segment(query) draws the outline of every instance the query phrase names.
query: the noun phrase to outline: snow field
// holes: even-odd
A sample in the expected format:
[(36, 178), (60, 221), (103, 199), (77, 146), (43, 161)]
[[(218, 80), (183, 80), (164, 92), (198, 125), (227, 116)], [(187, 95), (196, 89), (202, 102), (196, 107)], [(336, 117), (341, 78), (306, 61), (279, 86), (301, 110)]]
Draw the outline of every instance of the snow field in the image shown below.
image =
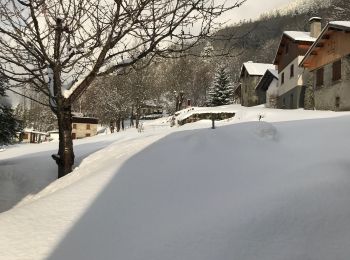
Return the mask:
[[(273, 110), (260, 107), (247, 108), (234, 105), (216, 109), (236, 112), (235, 118), (217, 123), (218, 129), (210, 129), (211, 121), (205, 120), (169, 130), (161, 120), (145, 123), (145, 131), (141, 134), (134, 131), (82, 140), (85, 149), (76, 149), (78, 155), (87, 149), (96, 150), (97, 140), (107, 142), (99, 145), (101, 149), (90, 155), (79, 155), (85, 158), (73, 173), (52, 183), (48, 187), (11, 210), (0, 213), (0, 259), (121, 259), (125, 260), (152, 259), (187, 259), (196, 260), (223, 259), (271, 260), (278, 259), (347, 259), (350, 254), (350, 210), (348, 206), (350, 191), (348, 129), (350, 125), (350, 113), (341, 113), (297, 110)], [(263, 121), (258, 121), (259, 115), (263, 115)], [(11, 158), (16, 162), (17, 157), (13, 154)], [(43, 148), (40, 144), (32, 150)], [(186, 116), (184, 110), (179, 116)], [(31, 153), (23, 152), (29, 158)]]

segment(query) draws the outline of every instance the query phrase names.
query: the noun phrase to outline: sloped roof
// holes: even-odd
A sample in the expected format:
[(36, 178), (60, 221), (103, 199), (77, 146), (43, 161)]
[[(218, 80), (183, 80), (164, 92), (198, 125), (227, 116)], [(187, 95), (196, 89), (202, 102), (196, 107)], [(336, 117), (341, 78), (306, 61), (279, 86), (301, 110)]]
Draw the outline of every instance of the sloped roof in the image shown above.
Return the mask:
[(261, 88), (262, 90), (267, 91), (267, 90), (274, 78), (277, 79), (278, 79), (278, 71), (274, 69), (268, 69), (265, 73), (263, 77), (261, 78), (259, 82), (256, 86), (255, 89)]
[(302, 41), (309, 42), (313, 42), (317, 39), (315, 38), (310, 36), (310, 32), (298, 31), (285, 31), (283, 34), (295, 41)]
[(279, 70), (273, 69), (268, 69), (268, 70), (277, 80), (279, 78), (278, 71)]
[(341, 27), (350, 28), (350, 21), (333, 21), (329, 23), (330, 26)]
[(82, 117), (72, 116), (72, 123), (79, 123), (94, 124), (98, 124), (98, 120), (97, 118), (89, 117)]
[(305, 62), (310, 56), (311, 53), (317, 48), (322, 47), (322, 41), (324, 41), (326, 37), (327, 32), (331, 29), (335, 29), (347, 31), (350, 31), (350, 21), (332, 21), (327, 24), (322, 31), (319, 36), (311, 46), (305, 55), (303, 59), (300, 63), (299, 66), (303, 66)]
[(277, 64), (278, 57), (280, 56), (280, 49), (281, 51), (283, 41), (286, 37), (292, 40), (292, 41), (301, 42), (305, 42), (311, 45), (313, 43), (316, 41), (316, 38), (310, 36), (310, 32), (298, 31), (284, 31), (281, 38), (278, 49), (277, 50), (273, 63), (276, 64)]
[(268, 69), (275, 69), (275, 65), (271, 64), (260, 63), (246, 62), (247, 63), (243, 63), (243, 65), (241, 69), (241, 78), (244, 70), (245, 69), (249, 75), (254, 76), (263, 76)]

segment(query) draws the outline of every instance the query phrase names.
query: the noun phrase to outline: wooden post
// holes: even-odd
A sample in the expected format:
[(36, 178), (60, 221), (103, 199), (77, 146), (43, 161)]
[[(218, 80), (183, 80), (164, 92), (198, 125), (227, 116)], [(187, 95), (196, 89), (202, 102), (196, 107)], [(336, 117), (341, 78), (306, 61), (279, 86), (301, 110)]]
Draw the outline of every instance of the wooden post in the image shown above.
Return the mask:
[(215, 129), (215, 116), (212, 112), (211, 118), (212, 122), (212, 129)]

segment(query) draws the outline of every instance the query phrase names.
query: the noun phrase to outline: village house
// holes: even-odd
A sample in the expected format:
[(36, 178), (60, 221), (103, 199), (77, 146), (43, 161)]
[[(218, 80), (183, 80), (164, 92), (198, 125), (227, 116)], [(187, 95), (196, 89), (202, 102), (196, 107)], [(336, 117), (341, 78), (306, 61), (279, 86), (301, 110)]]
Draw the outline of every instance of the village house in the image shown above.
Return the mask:
[(311, 46), (315, 42), (321, 31), (321, 18), (315, 17), (310, 19), (310, 32), (296, 31), (285, 31), (283, 34), (273, 63), (277, 66), (279, 77), (278, 102), (277, 107), (280, 108), (294, 109), (304, 107), (304, 102), (306, 85), (310, 75), (309, 73), (303, 73), (303, 69), (298, 66)]
[(272, 108), (276, 108), (277, 106), (278, 92), (278, 71), (273, 69), (268, 69), (260, 80), (256, 87), (256, 92), (258, 96), (258, 103), (261, 104), (266, 104), (267, 107)]
[(240, 78), (240, 86), (236, 89), (234, 94), (240, 91), (241, 95), (241, 99), (240, 99), (242, 106), (255, 106), (260, 104), (257, 91), (256, 92), (256, 87), (262, 77), (268, 69), (275, 69), (275, 66), (272, 64), (258, 63), (254, 63), (250, 61), (245, 63), (244, 63), (241, 69)]
[(72, 115), (72, 138), (74, 139), (78, 139), (93, 136), (97, 134), (98, 119), (91, 117), (85, 117), (76, 115)]
[(24, 129), (22, 132), (18, 133), (18, 137), (17, 141), (20, 141), (24, 143), (40, 143), (46, 141), (47, 141), (47, 139), (48, 133), (36, 131), (32, 129)]
[(302, 67), (312, 72), (313, 77), (314, 103), (315, 108), (321, 110), (350, 110), (350, 21), (335, 21), (327, 24), (315, 42), (306, 54), (300, 65)]

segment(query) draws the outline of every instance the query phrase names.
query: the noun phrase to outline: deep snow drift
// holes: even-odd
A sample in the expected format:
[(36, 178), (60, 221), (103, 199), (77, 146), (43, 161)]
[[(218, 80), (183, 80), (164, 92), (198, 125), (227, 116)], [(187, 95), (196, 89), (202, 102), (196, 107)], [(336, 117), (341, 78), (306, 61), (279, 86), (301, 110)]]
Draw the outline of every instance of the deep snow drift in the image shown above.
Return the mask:
[[(173, 129), (153, 129), (140, 134), (128, 133), (120, 141), (114, 134), (115, 142), (85, 158), (80, 165), (72, 174), (54, 182), (41, 192), (11, 210), (0, 214), (0, 259), (119, 259), (128, 260), (161, 259), (182, 260), (273, 259), (349, 259), (350, 251), (350, 178), (349, 139), (350, 118), (349, 113), (318, 112), (297, 110), (285, 111), (231, 106), (237, 113), (235, 119), (218, 123), (219, 127), (214, 130), (210, 129), (210, 122), (203, 121)], [(264, 116), (262, 122), (257, 121), (259, 114)], [(90, 138), (92, 146), (96, 139)], [(89, 140), (84, 140), (88, 148)]]

